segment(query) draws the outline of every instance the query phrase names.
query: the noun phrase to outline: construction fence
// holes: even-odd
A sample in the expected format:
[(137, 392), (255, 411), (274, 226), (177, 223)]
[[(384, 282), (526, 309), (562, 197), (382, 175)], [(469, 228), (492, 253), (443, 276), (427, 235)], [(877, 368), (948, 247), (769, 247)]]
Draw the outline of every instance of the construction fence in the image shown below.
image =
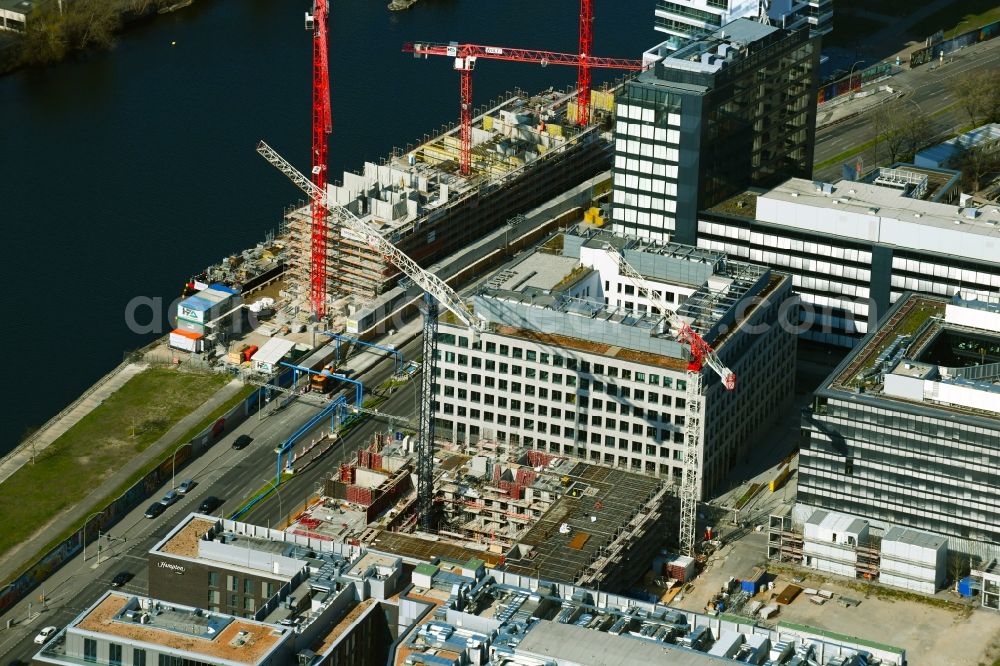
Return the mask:
[(819, 87), (817, 99), (817, 104), (823, 104), (841, 96), (861, 89), (866, 84), (892, 76), (892, 65), (888, 63), (879, 63), (864, 69), (851, 73), (847, 76)]
[(930, 62), (967, 46), (992, 39), (1000, 34), (1000, 20), (966, 32), (947, 40), (940, 39), (941, 33), (928, 40), (929, 44), (925, 47), (912, 52), (910, 58), (910, 68), (916, 67)]

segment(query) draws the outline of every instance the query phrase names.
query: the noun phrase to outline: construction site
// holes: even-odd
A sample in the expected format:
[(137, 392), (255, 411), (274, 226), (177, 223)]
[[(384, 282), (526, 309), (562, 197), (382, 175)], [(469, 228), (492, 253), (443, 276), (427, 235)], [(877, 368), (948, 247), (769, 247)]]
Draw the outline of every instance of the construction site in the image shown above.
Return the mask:
[[(454, 127), (418, 146), (396, 151), (380, 164), (366, 163), (360, 173), (344, 173), (341, 184), (328, 186), (330, 200), (350, 211), (424, 267), (466, 246), (512, 218), (610, 167), (610, 143), (599, 125), (577, 128), (566, 119), (566, 107), (575, 95), (550, 91), (531, 97), (520, 92), (492, 105), (473, 120), (471, 131), (471, 172), (464, 176), (460, 169), (460, 127)], [(326, 286), (335, 328), (357, 310), (368, 308), (399, 281), (399, 271), (361, 239), (344, 228), (332, 228), (326, 239)], [(311, 206), (305, 205), (289, 212), (285, 280), (292, 303), (306, 316), (311, 313), (309, 300), (312, 271)], [(602, 111), (610, 111), (611, 93), (595, 95)]]
[(412, 476), (416, 463), (412, 437), (395, 440), (381, 433), (368, 447), (358, 451), (355, 460), (328, 474), (321, 493), (308, 508), (290, 519), (286, 530), (299, 536), (367, 545), (415, 558), (442, 556), (463, 560), (480, 559), (501, 570), (528, 576), (544, 576), (552, 580), (625, 591), (642, 585), (643, 574), (665, 544), (664, 533), (676, 531), (677, 498), (669, 492), (668, 485), (654, 478), (486, 441), (467, 447), (444, 446), (437, 451), (434, 507), (439, 516), (438, 527), (432, 535), (419, 529), (414, 509), (417, 498)]
[[(318, 0), (305, 25), (313, 34), (313, 165), (305, 175), (262, 141), (257, 152), (305, 193), (309, 202), (288, 213), (277, 298), (263, 297), (247, 306), (274, 314), (284, 337), (236, 339), (226, 358), (244, 379), (290, 393), (329, 393), (334, 386), (349, 388), (346, 395), (326, 397), (329, 403), (300, 432), (332, 414), (331, 431), (344, 424), (353, 383), (355, 415), (364, 412), (362, 383), (340, 373), (340, 333), (362, 334), (374, 320), (423, 297), (422, 364), (413, 435), (393, 440), (379, 439), (358, 451), (356, 459), (328, 472), (317, 502), (291, 521), (290, 530), (312, 537), (370, 544), (394, 539), (396, 552), (447, 545), (514, 572), (625, 590), (637, 583), (665, 546), (690, 558), (698, 552), (696, 505), (736, 454), (731, 446), (713, 468), (717, 446), (707, 416), (718, 409), (716, 401), (736, 388), (734, 368), (747, 368), (743, 326), (732, 314), (741, 300), (762, 298), (746, 321), (768, 318), (788, 284), (765, 270), (683, 246), (637, 248), (611, 235), (560, 237), (613, 277), (619, 291), (636, 296), (607, 316), (652, 338), (638, 348), (655, 357), (646, 369), (644, 356), (608, 364), (606, 376), (644, 384), (634, 395), (637, 400), (663, 376), (663, 390), (678, 393), (663, 400), (679, 414), (648, 412), (663, 428), (633, 424), (628, 430), (655, 440), (616, 444), (650, 458), (600, 459), (591, 451), (506, 434), (436, 440), (437, 408), (450, 415), (448, 402), (438, 399), (439, 363), (455, 355), (437, 346), (455, 343), (466, 330), (475, 341), (504, 335), (493, 319), (472, 308), (432, 265), (502, 227), (509, 218), (578, 188), (577, 198), (593, 204), (592, 178), (610, 167), (614, 89), (595, 93), (590, 86), (591, 67), (637, 71), (642, 62), (591, 57), (592, 2), (581, 0), (579, 54), (568, 54), (463, 44), (411, 43), (402, 50), (417, 57), (445, 56), (460, 74), (461, 116), (458, 125), (330, 183), (326, 155), (331, 124), (326, 35), (327, 2)], [(520, 92), (474, 111), (470, 77), (478, 58), (572, 66), (579, 70), (576, 90), (528, 96)], [(586, 408), (589, 383), (601, 390), (605, 358), (568, 362), (566, 385), (579, 387), (565, 402)], [(538, 363), (562, 366), (564, 337), (548, 323), (524, 321), (544, 347)], [(274, 450), (289, 469), (317, 444), (296, 447), (298, 432)], [(600, 270), (591, 270), (594, 291), (574, 296), (600, 310)], [(732, 415), (782, 400), (752, 401), (743, 390)], [(673, 587), (665, 559), (654, 576), (663, 592)], [(317, 331), (337, 338), (336, 361), (331, 365), (331, 344), (317, 344)], [(774, 385), (748, 369), (748, 386)], [(618, 328), (606, 331), (608, 342), (626, 344)], [(205, 321), (223, 309), (205, 301)], [(771, 335), (756, 337), (769, 345), (788, 342)], [(709, 368), (722, 382), (704, 388)], [(630, 399), (628, 388), (608, 393), (610, 397)], [(591, 208), (591, 225), (602, 224)], [(765, 421), (755, 410), (748, 421)], [(678, 513), (677, 528), (665, 524)], [(438, 334), (439, 319), (449, 332)]]

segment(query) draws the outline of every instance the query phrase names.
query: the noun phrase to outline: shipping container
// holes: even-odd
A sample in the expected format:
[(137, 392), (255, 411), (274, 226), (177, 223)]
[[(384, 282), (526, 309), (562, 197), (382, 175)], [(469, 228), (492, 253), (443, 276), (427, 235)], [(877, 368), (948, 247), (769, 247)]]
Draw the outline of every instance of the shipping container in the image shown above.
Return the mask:
[(245, 348), (242, 352), (242, 360), (248, 362), (250, 361), (254, 353), (258, 351), (259, 347), (256, 345), (251, 345)]
[(745, 579), (741, 582), (741, 588), (743, 591), (753, 595), (757, 594), (765, 581), (766, 571), (756, 566), (751, 573), (749, 578)]
[(194, 353), (203, 351), (203, 335), (178, 329), (171, 332), (169, 339), (169, 345), (174, 348)]

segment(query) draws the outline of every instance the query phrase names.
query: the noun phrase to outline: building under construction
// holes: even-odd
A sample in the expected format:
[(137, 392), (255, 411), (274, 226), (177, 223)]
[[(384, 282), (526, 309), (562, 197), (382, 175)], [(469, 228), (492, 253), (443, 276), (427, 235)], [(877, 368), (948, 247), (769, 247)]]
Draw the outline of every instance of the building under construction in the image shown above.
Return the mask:
[(484, 440), (471, 447), (443, 448), (436, 453), (440, 458), (435, 500), (442, 521), (435, 535), (419, 534), (412, 508), (415, 501), (411, 442), (380, 435), (350, 463), (345, 463), (325, 481), (322, 499), (297, 517), (288, 531), (311, 538), (345, 540), (428, 560), (435, 556), (463, 560), (480, 559), (494, 567), (526, 576), (544, 575), (552, 580), (578, 584), (597, 584), (603, 589), (630, 589), (645, 570), (627, 563), (651, 562), (664, 542), (664, 534), (676, 534), (668, 523), (677, 512), (669, 507), (676, 502), (666, 482), (634, 473), (585, 463), (565, 457)]
[[(328, 185), (328, 197), (380, 231), (400, 249), (424, 266), (473, 242), (514, 215), (534, 207), (610, 167), (611, 146), (600, 125), (576, 127), (567, 115), (567, 107), (572, 107), (573, 95), (551, 91), (532, 97), (519, 92), (489, 106), (474, 118), (471, 132), (472, 148), (471, 173), (466, 178), (459, 171), (460, 145), (459, 127), (454, 127), (414, 147), (396, 151), (380, 164), (366, 163), (361, 173), (344, 173), (341, 183)], [(397, 283), (398, 271), (363, 242), (343, 229), (331, 229), (327, 237), (327, 295), (340, 306), (368, 304)], [(305, 205), (288, 212), (289, 242), (286, 270), (289, 290), (308, 309), (311, 262), (310, 208)], [(593, 109), (611, 111), (612, 93), (593, 93)]]

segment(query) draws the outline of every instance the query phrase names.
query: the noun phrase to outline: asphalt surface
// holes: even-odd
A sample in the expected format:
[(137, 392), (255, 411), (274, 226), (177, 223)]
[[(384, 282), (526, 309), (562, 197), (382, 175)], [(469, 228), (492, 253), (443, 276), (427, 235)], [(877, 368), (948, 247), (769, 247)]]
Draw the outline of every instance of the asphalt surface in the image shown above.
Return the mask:
[[(276, 479), (276, 457), (273, 449), (319, 411), (325, 403), (308, 395), (289, 400), (276, 398), (259, 413), (250, 417), (177, 475), (176, 484), (190, 477), (197, 483), (192, 490), (155, 519), (146, 519), (143, 514), (153, 499), (133, 511), (110, 530), (111, 540), (102, 538), (99, 564), (96, 541), (86, 551), (65, 564), (42, 586), (0, 618), (0, 659), (4, 664), (17, 660), (28, 662), (40, 647), (32, 642), (35, 635), (45, 626), (64, 627), (105, 592), (116, 575), (124, 571), (134, 576), (121, 590), (136, 594), (146, 594), (148, 586), (147, 552), (186, 514), (195, 511), (205, 498), (212, 494), (224, 502), (213, 513), (227, 516), (261, 487)], [(245, 518), (264, 525), (295, 509), (286, 502), (302, 503), (315, 489), (315, 483), (368, 442), (377, 430), (386, 430), (388, 423), (377, 419), (369, 419), (352, 429), (325, 458), (281, 485), (281, 493), (273, 494)], [(417, 382), (416, 378), (394, 392), (380, 408), (383, 413), (409, 417), (413, 414)], [(387, 358), (359, 376), (367, 388), (376, 387), (393, 375), (393, 364)], [(400, 347), (405, 359), (413, 358), (420, 350), (418, 338)], [(232, 441), (245, 434), (254, 438), (250, 445), (239, 451), (232, 449)], [(330, 422), (325, 420), (304, 436), (303, 441), (317, 436)], [(171, 488), (169, 482), (158, 492), (157, 498)], [(8, 619), (15, 623), (10, 629), (6, 628)]]
[[(969, 118), (949, 89), (949, 83), (961, 74), (974, 69), (1000, 67), (1000, 39), (995, 39), (965, 48), (946, 57), (943, 65), (935, 62), (902, 73), (881, 83), (904, 92), (903, 106), (912, 108), (913, 112), (930, 117), (932, 134), (941, 142), (954, 134), (955, 130), (969, 124)], [(852, 118), (817, 130), (814, 162), (818, 164), (875, 138), (871, 110)], [(890, 156), (884, 144), (868, 148), (859, 154), (866, 168), (877, 164), (888, 165)], [(834, 181), (841, 176), (841, 163), (815, 170), (814, 178)], [(853, 162), (857, 156), (847, 158)]]

